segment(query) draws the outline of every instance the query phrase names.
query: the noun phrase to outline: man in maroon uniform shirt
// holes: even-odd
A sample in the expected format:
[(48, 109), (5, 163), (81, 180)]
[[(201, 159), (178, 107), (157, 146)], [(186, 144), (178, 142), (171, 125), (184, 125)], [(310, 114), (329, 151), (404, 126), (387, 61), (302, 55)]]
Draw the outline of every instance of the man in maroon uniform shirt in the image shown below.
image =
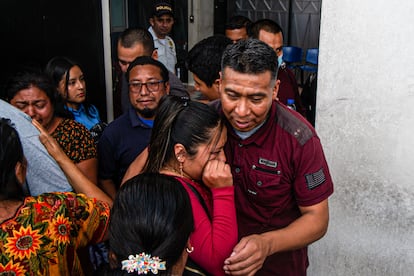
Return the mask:
[(256, 39), (240, 40), (228, 47), (223, 53), (220, 84), (221, 113), (227, 125), (228, 138), (225, 150), (227, 162), (231, 165), (235, 188), (235, 197), (240, 241), (235, 247), (231, 256), (225, 261), (224, 270), (230, 275), (305, 275), (308, 265), (307, 246), (326, 234), (329, 218), (328, 198), (333, 192), (333, 185), (320, 141), (313, 127), (298, 113), (275, 101), (279, 87), (277, 59), (275, 51), (266, 44)]

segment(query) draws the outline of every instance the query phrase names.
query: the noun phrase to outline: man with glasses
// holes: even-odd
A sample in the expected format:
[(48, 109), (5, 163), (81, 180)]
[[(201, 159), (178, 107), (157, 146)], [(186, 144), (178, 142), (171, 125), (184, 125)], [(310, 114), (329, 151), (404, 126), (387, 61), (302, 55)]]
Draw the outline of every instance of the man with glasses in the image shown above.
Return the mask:
[[(129, 97), (129, 92), (127, 82), (125, 75), (129, 65), (133, 61), (138, 57), (143, 56), (150, 56), (157, 60), (158, 58), (158, 52), (155, 48), (153, 39), (148, 30), (141, 28), (127, 28), (119, 35), (117, 43), (117, 62), (114, 63), (115, 67), (114, 92), (113, 96), (114, 102), (114, 117), (117, 118), (122, 114), (127, 112), (130, 106)], [(188, 92), (178, 77), (174, 75), (171, 71), (168, 71), (169, 77), (170, 91), (172, 95), (181, 96), (189, 96)]]
[(98, 144), (99, 174), (99, 183), (101, 187), (109, 196), (114, 197), (120, 185), (122, 179), (129, 165), (148, 145), (155, 115), (160, 100), (162, 96), (169, 94), (170, 88), (168, 71), (162, 63), (148, 56), (141, 56), (131, 62), (126, 72), (126, 78), (129, 89), (129, 93), (130, 107), (128, 111), (109, 124), (105, 129)]
[(173, 12), (171, 3), (166, 1), (162, 1), (155, 4), (153, 11), (152, 16), (149, 20), (150, 26), (148, 30), (153, 37), (155, 46), (158, 51), (158, 60), (164, 64), (167, 68), (171, 72), (175, 73), (175, 66), (177, 62), (176, 53), (176, 49), (175, 44), (172, 38), (168, 35), (171, 31), (174, 23)]
[(275, 52), (278, 58), (278, 66), (279, 68), (277, 78), (280, 82), (278, 96), (278, 100), (287, 106), (288, 99), (293, 99), (297, 111), (306, 117), (306, 111), (301, 102), (298, 86), (294, 73), (287, 67), (283, 60), (283, 32), (281, 27), (275, 21), (268, 19), (262, 19), (253, 23), (250, 29), (250, 37), (261, 40), (271, 47)]

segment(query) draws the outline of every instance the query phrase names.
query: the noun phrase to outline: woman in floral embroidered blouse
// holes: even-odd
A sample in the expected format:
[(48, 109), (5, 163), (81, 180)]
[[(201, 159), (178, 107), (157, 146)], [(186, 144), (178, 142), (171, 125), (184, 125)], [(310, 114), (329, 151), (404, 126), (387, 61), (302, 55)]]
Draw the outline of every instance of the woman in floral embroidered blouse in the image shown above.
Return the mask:
[[(77, 249), (86, 245), (99, 242), (106, 237), (106, 231), (109, 219), (111, 199), (84, 176), (62, 151), (54, 139), (49, 136), (41, 129), (41, 141), (62, 168), (74, 189), (81, 194), (66, 192), (47, 193), (35, 197), (25, 196), (22, 188), (25, 178), (27, 164), (18, 134), (7, 119), (0, 118), (0, 246), (0, 272), (10, 275), (84, 275), (77, 254)], [(40, 124), (33, 122), (40, 129)]]

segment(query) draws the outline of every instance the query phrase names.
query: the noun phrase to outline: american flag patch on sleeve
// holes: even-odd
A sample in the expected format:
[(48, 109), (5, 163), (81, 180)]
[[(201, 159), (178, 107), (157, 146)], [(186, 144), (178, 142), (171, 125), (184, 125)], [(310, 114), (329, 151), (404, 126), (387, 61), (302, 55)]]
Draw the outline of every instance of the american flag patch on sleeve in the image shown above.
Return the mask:
[(322, 168), (318, 171), (310, 174), (306, 174), (305, 176), (307, 185), (309, 190), (312, 190), (317, 187), (324, 183), (326, 179), (323, 170), (323, 168)]

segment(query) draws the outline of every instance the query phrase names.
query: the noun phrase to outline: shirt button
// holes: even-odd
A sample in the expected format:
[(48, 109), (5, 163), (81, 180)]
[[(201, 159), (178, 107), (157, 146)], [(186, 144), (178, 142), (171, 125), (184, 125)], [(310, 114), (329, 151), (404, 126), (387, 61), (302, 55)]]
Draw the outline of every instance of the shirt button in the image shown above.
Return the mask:
[(235, 171), (237, 173), (241, 172), (240, 171), (240, 168), (236, 168)]
[(257, 186), (262, 186), (262, 181), (257, 181), (256, 185), (257, 183)]

